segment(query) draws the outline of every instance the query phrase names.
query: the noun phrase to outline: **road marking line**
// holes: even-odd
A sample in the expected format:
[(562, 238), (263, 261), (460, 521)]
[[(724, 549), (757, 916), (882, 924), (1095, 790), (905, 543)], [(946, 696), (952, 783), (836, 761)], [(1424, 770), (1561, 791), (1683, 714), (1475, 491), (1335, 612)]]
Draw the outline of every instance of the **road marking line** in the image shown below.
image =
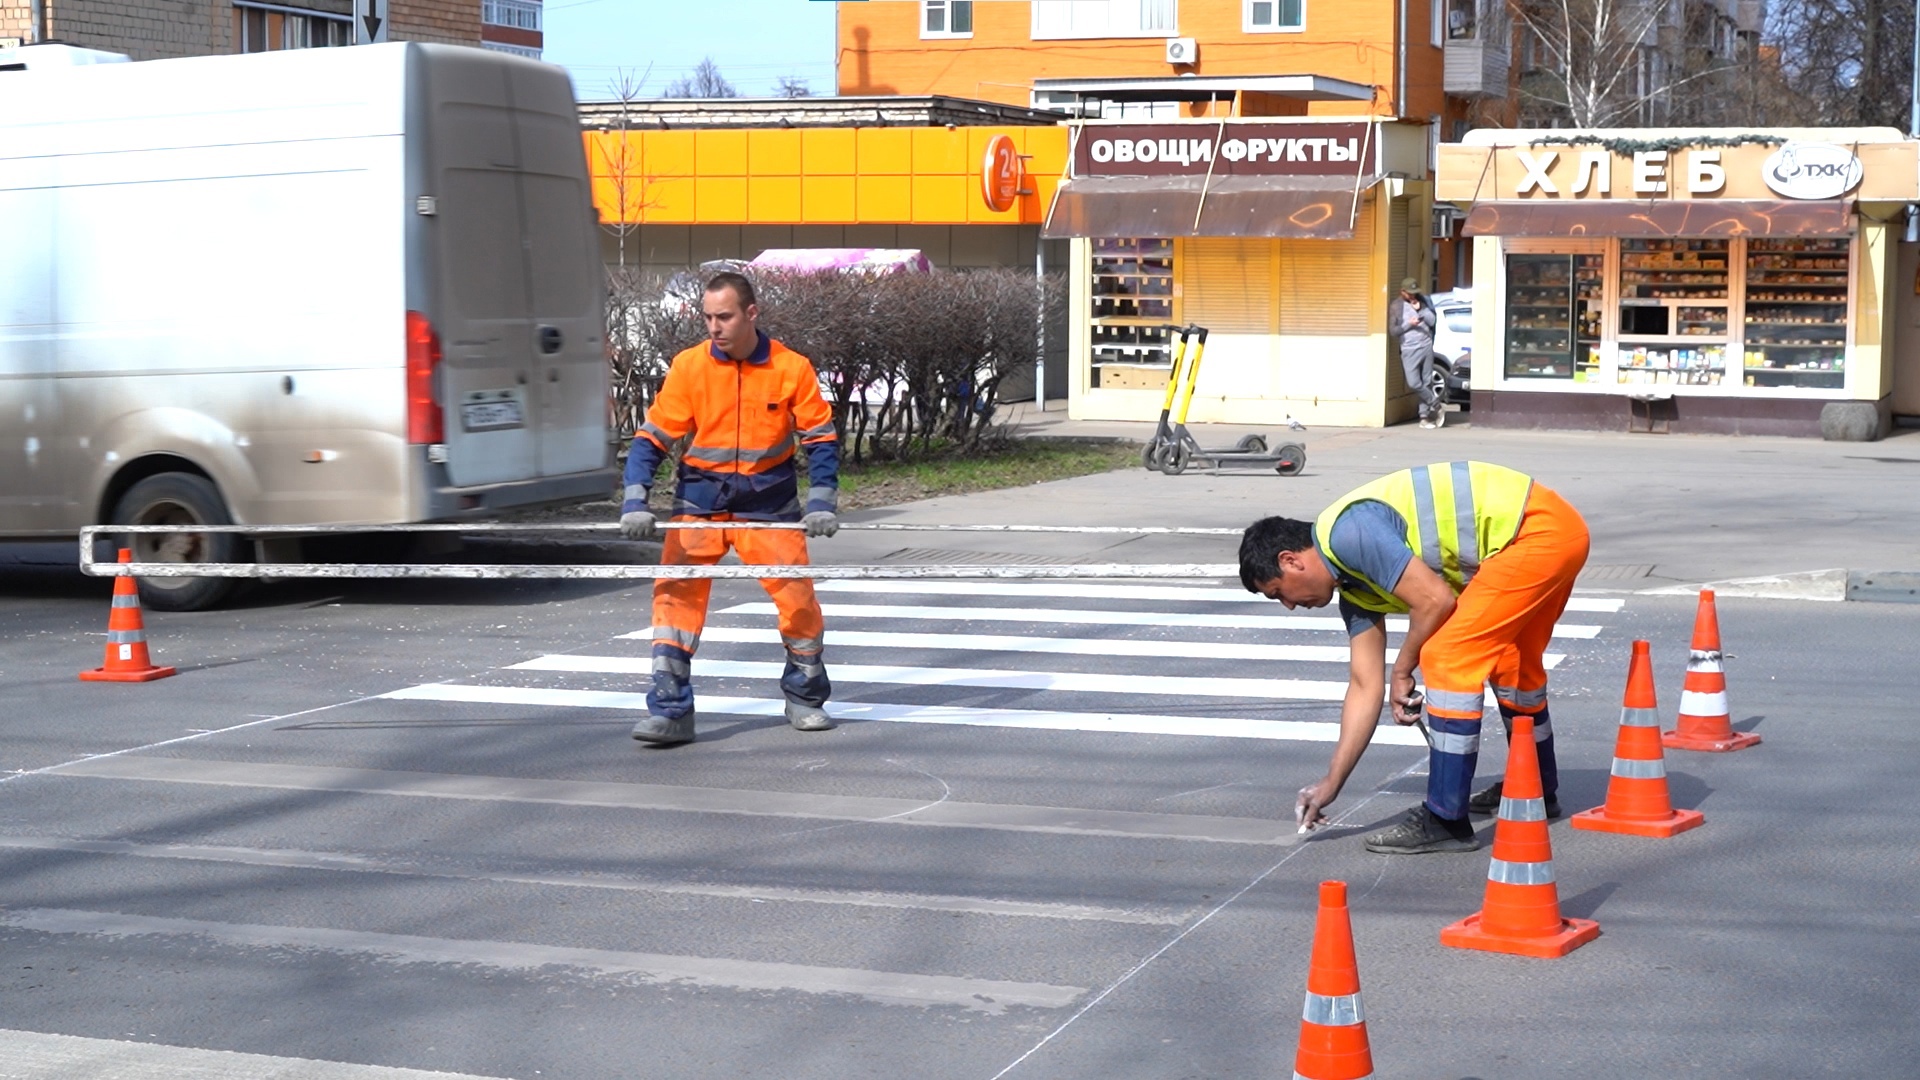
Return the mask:
[[(1066, 583), (1042, 583), (947, 581), (917, 579), (887, 580), (830, 579), (816, 582), (815, 591), (881, 595), (1005, 596), (1121, 600), (1182, 601), (1273, 604), (1273, 600), (1237, 587), (1208, 587)], [(1625, 599), (1572, 597), (1565, 608), (1569, 611), (1616, 613), (1624, 608)]]
[[(967, 652), (1010, 652), (1178, 659), (1350, 663), (1350, 647), (1216, 642), (1168, 641), (1116, 638), (1065, 638), (1010, 635), (872, 632), (831, 630), (827, 642), (838, 647), (940, 649)], [(709, 627), (701, 631), (701, 642), (779, 644), (781, 639), (775, 627)], [(617, 640), (652, 641), (652, 627), (619, 635)], [(1565, 654), (1547, 653), (1543, 665), (1551, 671), (1565, 658)], [(1386, 650), (1389, 664), (1398, 656), (1398, 649)]]
[(122, 841), (91, 841), (44, 837), (0, 836), (0, 849), (46, 851), (341, 872), (371, 873), (438, 879), (710, 897), (754, 901), (810, 903), (1007, 916), (1156, 925), (1180, 925), (1188, 915), (1083, 905), (927, 894), (895, 893), (610, 879), (552, 874), (461, 872), (404, 865), (370, 857), (337, 853), (181, 844), (141, 844)]
[(957, 1006), (998, 1015), (1011, 1006), (1052, 1009), (1068, 1006), (1088, 992), (1081, 987), (792, 964), (478, 940), (464, 940), (336, 929), (229, 923), (65, 909), (16, 909), (0, 912), (0, 923), (37, 932), (118, 938), (141, 936), (188, 937), (242, 949), (305, 949), (370, 958), (390, 963), (474, 965), (490, 969), (537, 974), (544, 968), (559, 967), (618, 979), (753, 991), (793, 991), (816, 994), (848, 994), (886, 1005)]
[[(1348, 688), (1348, 681), (1178, 676), (1162, 676), (846, 664), (830, 664), (830, 674), (837, 682), (1090, 693), (1325, 701), (1343, 701)], [(651, 657), (547, 655), (507, 667), (512, 670), (648, 675), (653, 667)], [(780, 679), (785, 665), (775, 662), (700, 659), (695, 670), (708, 677), (761, 678)]]
[[(1271, 631), (1290, 630), (1345, 632), (1345, 621), (1333, 616), (1256, 616), (1179, 612), (1135, 612), (1057, 609), (855, 604), (823, 604), (823, 614), (829, 619), (885, 618), (932, 621), (955, 624), (979, 621), (1026, 622), (1030, 623), (1230, 629)], [(1552, 637), (1591, 640), (1603, 629), (1598, 625), (1556, 624)], [(771, 602), (748, 602), (721, 609), (717, 614), (767, 616), (777, 614)], [(1395, 616), (1386, 618), (1387, 631), (1406, 632), (1407, 619)]]
[(625, 783), (463, 775), (267, 763), (124, 757), (57, 768), (55, 775), (90, 778), (500, 802), (889, 823), (1026, 832), (1255, 844), (1294, 843), (1292, 823), (1259, 819), (949, 801), (928, 804), (921, 800), (868, 796), (848, 796)]
[(0, 1076), (13, 1080), (55, 1080), (82, 1076), (94, 1080), (260, 1080), (264, 1078), (311, 1080), (493, 1080), (482, 1076), (176, 1046), (163, 1044), (90, 1038), (16, 1030), (0, 1030)]
[[(829, 708), (839, 721), (876, 721), (1102, 733), (1241, 738), (1281, 741), (1336, 742), (1340, 734), (1337, 722), (1325, 722), (1094, 712), (1056, 711), (834, 701)], [(536, 687), (448, 684), (425, 684), (384, 695), (391, 699), (612, 709), (645, 712), (645, 694)], [(732, 715), (784, 719), (784, 700), (700, 695), (697, 708), (702, 716)], [(1424, 742), (1414, 728), (1382, 724), (1371, 740), (1375, 744), (1423, 746)]]

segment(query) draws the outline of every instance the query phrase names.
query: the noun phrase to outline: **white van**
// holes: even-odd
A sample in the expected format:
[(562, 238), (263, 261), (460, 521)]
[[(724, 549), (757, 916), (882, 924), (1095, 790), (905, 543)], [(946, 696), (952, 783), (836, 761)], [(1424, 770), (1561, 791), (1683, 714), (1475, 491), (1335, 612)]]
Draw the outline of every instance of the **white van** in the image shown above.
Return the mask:
[[(608, 430), (603, 277), (583, 146), (569, 80), (561, 68), (477, 48), (399, 43), (133, 63), (76, 63), (49, 44), (0, 53), (0, 537), (70, 536), (87, 523), (388, 524), (484, 517), (510, 507), (607, 497), (617, 482)], [(257, 553), (231, 534), (143, 534), (133, 539), (138, 560), (230, 561)], [(206, 607), (227, 592), (229, 580), (184, 578), (141, 582), (147, 603), (169, 609)]]

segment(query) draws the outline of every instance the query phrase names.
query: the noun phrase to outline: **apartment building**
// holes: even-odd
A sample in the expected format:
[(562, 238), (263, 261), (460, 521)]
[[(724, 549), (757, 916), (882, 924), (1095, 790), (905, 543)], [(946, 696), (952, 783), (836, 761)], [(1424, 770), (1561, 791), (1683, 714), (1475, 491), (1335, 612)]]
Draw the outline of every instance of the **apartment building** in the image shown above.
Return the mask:
[(1769, 8), (1764, 0), (1515, 0), (1513, 8), (1519, 72), (1517, 102), (1519, 127), (1583, 127), (1709, 125), (1725, 122), (1724, 103), (1736, 97), (1732, 87), (1750, 75), (1758, 57)]
[(1032, 0), (1025, 2), (920, 1), (887, 3), (847, 2), (837, 8), (838, 90), (844, 95), (943, 94), (1053, 111), (1065, 118), (1072, 148), (1040, 236), (1069, 242), (1071, 298), (1069, 412), (1087, 419), (1144, 419), (1157, 414), (1174, 357), (1174, 325), (1204, 324), (1212, 335), (1192, 408), (1193, 420), (1260, 423), (1291, 415), (1311, 423), (1377, 426), (1411, 416), (1416, 399), (1392, 357), (1386, 332), (1386, 307), (1403, 277), (1448, 289), (1468, 265), (1451, 233), (1455, 213), (1434, 211), (1431, 176), (1437, 142), (1491, 116), (1511, 122), (1512, 32), (1503, 0)]
[(358, 39), (407, 40), (479, 46), (539, 58), (542, 46), (542, 0), (165, 0), (0, 0), (0, 48), (51, 40), (127, 55), (135, 60), (349, 45)]

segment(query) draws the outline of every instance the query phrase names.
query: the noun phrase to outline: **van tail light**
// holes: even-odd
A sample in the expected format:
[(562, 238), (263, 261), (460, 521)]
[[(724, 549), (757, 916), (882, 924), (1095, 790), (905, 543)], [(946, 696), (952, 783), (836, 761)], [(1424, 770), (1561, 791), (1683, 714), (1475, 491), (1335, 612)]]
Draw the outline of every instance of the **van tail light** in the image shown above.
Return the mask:
[(445, 442), (444, 411), (434, 397), (434, 376), (443, 358), (440, 339), (427, 318), (419, 312), (407, 311), (406, 316), (406, 383), (408, 443), (413, 444), (437, 444)]

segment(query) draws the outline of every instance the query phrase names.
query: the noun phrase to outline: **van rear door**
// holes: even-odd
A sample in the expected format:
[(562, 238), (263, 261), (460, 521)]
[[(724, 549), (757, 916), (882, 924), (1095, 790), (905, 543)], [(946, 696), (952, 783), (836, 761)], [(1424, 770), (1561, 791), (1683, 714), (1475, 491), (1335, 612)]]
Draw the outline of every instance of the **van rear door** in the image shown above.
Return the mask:
[(604, 360), (599, 342), (602, 301), (582, 143), (567, 78), (561, 70), (497, 53), (421, 46), (416, 73), (431, 165), (427, 172), (436, 222), (430, 230), (437, 281), (435, 310), (427, 313), (443, 343), (437, 397), (444, 408), (448, 479), (461, 488), (588, 471), (606, 465)]

